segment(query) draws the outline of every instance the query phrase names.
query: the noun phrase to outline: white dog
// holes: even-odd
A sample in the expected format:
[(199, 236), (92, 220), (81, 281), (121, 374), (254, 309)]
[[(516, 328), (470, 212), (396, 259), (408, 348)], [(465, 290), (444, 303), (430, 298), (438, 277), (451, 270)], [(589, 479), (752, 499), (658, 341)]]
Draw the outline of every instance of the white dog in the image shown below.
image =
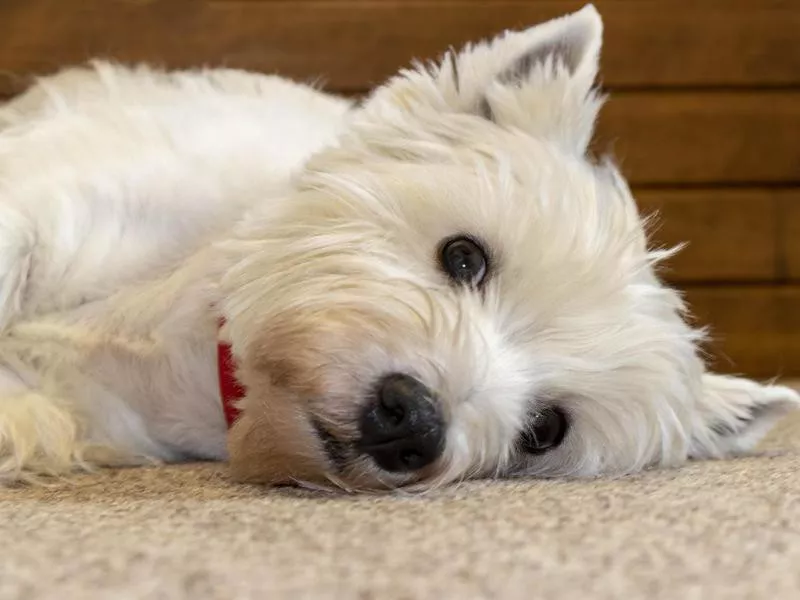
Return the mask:
[(440, 63), (405, 71), (372, 94), (361, 106), (282, 79), (228, 70), (167, 73), (100, 63), (47, 77), (0, 111), (0, 480), (13, 481), (62, 474), (81, 467), (195, 459), (228, 460), (237, 480), (336, 486), (358, 490), (433, 485), (475, 476), (585, 476), (618, 473), (749, 451), (779, 417), (800, 403), (791, 389), (705, 373), (697, 346), (701, 335), (686, 324), (680, 296), (659, 281), (653, 267), (669, 253), (647, 249), (644, 222), (622, 177), (610, 162), (593, 162), (586, 154), (601, 101), (594, 88), (603, 25), (590, 5), (577, 13), (447, 55)]

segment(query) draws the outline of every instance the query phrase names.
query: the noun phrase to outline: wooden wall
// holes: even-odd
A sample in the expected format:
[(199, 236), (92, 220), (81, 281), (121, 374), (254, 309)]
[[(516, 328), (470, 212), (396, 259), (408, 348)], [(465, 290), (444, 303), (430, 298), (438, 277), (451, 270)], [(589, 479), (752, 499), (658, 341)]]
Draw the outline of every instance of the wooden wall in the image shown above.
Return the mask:
[[(613, 94), (602, 115), (596, 147), (612, 150), (632, 182), (642, 208), (662, 211), (662, 227), (654, 234), (660, 244), (689, 240), (690, 246), (670, 264), (669, 278), (686, 291), (700, 322), (712, 324), (715, 340), (712, 350), (720, 369), (759, 376), (800, 375), (800, 0), (596, 0), (606, 24), (602, 82)], [(509, 28), (524, 26), (580, 8), (583, 2), (568, 0), (291, 0), (0, 0), (0, 94), (8, 95), (24, 86), (27, 76), (100, 55), (126, 61), (149, 61), (172, 67), (208, 64), (256, 69), (304, 79), (323, 79), (332, 90), (360, 94), (415, 58), (433, 58), (447, 48)]]

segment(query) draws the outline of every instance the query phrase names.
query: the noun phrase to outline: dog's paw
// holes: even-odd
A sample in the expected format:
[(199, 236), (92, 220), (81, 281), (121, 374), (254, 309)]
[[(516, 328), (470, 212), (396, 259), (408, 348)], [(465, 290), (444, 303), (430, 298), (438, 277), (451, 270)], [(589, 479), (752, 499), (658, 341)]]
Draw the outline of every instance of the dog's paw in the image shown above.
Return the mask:
[(128, 467), (159, 464), (158, 460), (122, 447), (115, 447), (110, 440), (94, 440), (89, 434), (88, 425), (68, 401), (26, 388), (0, 374), (0, 486), (21, 483), (40, 483), (62, 480), (76, 473), (92, 471), (104, 467)]
[(18, 394), (0, 397), (0, 484), (34, 480), (42, 476), (57, 476), (67, 474), (79, 467), (85, 467), (78, 423), (66, 405), (37, 392), (25, 392)]

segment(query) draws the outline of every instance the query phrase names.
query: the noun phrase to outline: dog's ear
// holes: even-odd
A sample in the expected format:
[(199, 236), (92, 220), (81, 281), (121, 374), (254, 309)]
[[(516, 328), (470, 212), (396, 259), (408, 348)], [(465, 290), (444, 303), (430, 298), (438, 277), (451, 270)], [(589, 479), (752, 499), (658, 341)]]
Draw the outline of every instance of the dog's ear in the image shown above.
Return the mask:
[(584, 153), (591, 139), (596, 118), (602, 102), (594, 87), (598, 69), (603, 27), (601, 18), (594, 6), (588, 5), (579, 11), (517, 32), (506, 32), (489, 41), (468, 46), (459, 53), (450, 52), (437, 64), (403, 72), (377, 91), (368, 104), (381, 111), (381, 116), (386, 118), (385, 101), (411, 112), (455, 112), (472, 114), (492, 121), (501, 126), (522, 129), (534, 135), (550, 139), (573, 151)]
[(800, 395), (792, 389), (777, 385), (763, 385), (747, 379), (709, 374), (703, 375), (703, 391), (699, 406), (698, 418), (691, 440), (690, 454), (691, 458), (722, 458), (746, 453), (752, 450), (781, 417), (794, 410), (800, 409)]

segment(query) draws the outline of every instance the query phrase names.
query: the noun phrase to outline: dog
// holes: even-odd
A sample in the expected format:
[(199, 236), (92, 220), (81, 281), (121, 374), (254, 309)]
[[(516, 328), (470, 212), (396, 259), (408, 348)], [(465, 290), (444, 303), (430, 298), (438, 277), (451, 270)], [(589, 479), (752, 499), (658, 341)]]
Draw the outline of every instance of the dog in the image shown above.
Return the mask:
[(790, 388), (707, 372), (702, 349), (705, 331), (695, 328), (680, 294), (660, 280), (659, 266), (674, 250), (648, 246), (649, 216), (640, 215), (625, 179), (609, 158), (594, 159), (588, 149), (603, 98), (596, 85), (603, 20), (590, 4), (575, 13), (445, 54), (436, 63), (412, 65), (358, 103), (274, 76), (224, 69), (172, 71), (100, 61), (48, 75), (0, 110), (0, 480), (6, 483), (64, 476), (81, 469), (191, 460), (227, 461), (234, 481), (358, 490), (427, 489), (473, 477), (584, 477), (621, 474), (749, 453), (780, 417), (800, 405), (800, 397)]

